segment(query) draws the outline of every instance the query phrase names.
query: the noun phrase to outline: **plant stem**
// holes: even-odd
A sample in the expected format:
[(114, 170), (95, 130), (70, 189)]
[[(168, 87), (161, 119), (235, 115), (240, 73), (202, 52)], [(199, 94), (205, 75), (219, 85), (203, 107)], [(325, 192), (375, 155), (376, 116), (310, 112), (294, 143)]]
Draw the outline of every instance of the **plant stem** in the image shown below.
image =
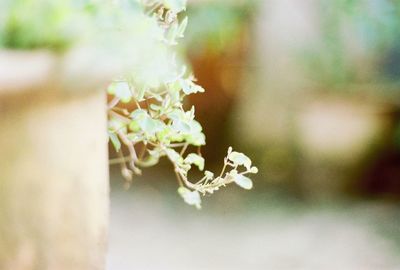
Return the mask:
[(121, 157), (109, 160), (109, 165), (116, 165), (122, 163), (128, 162), (132, 160), (130, 156), (123, 156)]
[(184, 154), (189, 144), (187, 143), (185, 143), (180, 153), (181, 156)]
[(181, 178), (180, 175), (177, 170), (175, 166), (175, 168), (174, 171), (178, 181), (179, 186), (182, 186), (180, 187), (184, 186)]
[(129, 142), (129, 140), (122, 131), (118, 131), (117, 133), (119, 137), (120, 137), (122, 141), (128, 148), (130, 155), (131, 159), (130, 164), (131, 169), (137, 174), (139, 175), (141, 174), (141, 170), (137, 167), (136, 168), (135, 163), (138, 160), (136, 152), (134, 148), (134, 146), (130, 140)]
[(118, 97), (114, 97), (110, 102), (108, 105), (108, 108), (109, 110), (113, 108), (119, 103), (120, 99)]
[(117, 118), (118, 118), (124, 122), (124, 123), (129, 124), (131, 120), (132, 119), (130, 119), (115, 112), (116, 111), (109, 110), (109, 114)]

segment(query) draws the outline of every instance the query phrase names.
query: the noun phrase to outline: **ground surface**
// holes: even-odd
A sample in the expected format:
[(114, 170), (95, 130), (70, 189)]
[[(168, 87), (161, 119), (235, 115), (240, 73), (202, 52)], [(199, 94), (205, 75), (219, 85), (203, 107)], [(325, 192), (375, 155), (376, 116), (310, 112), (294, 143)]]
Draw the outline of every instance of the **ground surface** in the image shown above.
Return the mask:
[(110, 245), (108, 259), (108, 270), (260, 270), (298, 269), (311, 270), (315, 269), (334, 270), (389, 270), (400, 269), (400, 250), (398, 245), (400, 234), (399, 210), (392, 205), (372, 203), (356, 203), (331, 206), (300, 206), (269, 199), (260, 194), (252, 195), (251, 200), (239, 199), (235, 188), (208, 199), (201, 211), (197, 211), (183, 204), (168, 187), (140, 182), (127, 192), (120, 190), (118, 181), (113, 188), (111, 199), (111, 220)]

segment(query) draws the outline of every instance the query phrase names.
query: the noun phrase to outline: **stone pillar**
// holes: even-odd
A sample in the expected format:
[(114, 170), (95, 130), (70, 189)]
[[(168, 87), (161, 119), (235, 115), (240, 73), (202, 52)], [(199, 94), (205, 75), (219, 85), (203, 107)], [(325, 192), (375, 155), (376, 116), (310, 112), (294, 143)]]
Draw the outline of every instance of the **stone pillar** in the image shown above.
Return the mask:
[[(33, 53), (7, 52), (0, 52), (0, 269), (9, 270), (75, 270), (104, 269), (107, 237), (109, 196), (105, 93), (101, 91), (91, 91), (103, 84), (99, 81), (91, 84), (83, 83), (74, 79), (73, 73), (67, 74), (67, 61), (46, 52)], [(95, 80), (91, 75), (84, 80)]]

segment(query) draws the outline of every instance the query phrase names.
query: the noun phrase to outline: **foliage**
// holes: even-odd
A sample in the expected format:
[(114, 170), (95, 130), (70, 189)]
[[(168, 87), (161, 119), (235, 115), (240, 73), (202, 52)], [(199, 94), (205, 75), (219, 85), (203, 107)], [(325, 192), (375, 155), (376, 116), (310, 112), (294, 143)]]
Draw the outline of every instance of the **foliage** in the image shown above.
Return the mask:
[[(201, 194), (212, 193), (221, 187), (233, 182), (245, 189), (252, 189), (252, 182), (246, 175), (258, 172), (257, 168), (252, 166), (250, 159), (243, 154), (229, 150), (221, 172), (216, 176), (208, 171), (204, 171), (204, 176), (196, 182), (189, 181), (188, 173), (194, 166), (203, 172), (205, 163), (199, 148), (206, 143), (201, 125), (195, 120), (195, 108), (184, 110), (184, 96), (205, 91), (196, 83), (196, 79), (188, 70), (177, 50), (178, 41), (182, 39), (189, 20), (182, 14), (186, 4), (186, 0), (147, 0), (113, 1), (77, 0), (71, 1), (31, 0), (5, 0), (0, 6), (0, 47), (19, 49), (28, 49), (45, 48), (60, 51), (76, 46), (86, 46), (106, 48), (113, 57), (126, 62), (131, 69), (110, 83), (107, 92), (113, 97), (108, 106), (108, 133), (110, 140), (120, 157), (109, 162), (121, 164), (121, 171), (129, 186), (134, 174), (140, 175), (142, 168), (156, 165), (161, 157), (166, 157), (173, 165), (179, 186), (178, 192), (186, 203), (201, 208)], [(197, 148), (197, 152), (185, 154), (190, 147)], [(125, 106), (128, 102), (133, 106)], [(130, 154), (124, 157), (126, 151)]]
[[(319, 3), (321, 18), (321, 38), (316, 42), (310, 42), (302, 52), (304, 56), (304, 64), (309, 68), (309, 72), (315, 76), (319, 82), (331, 85), (342, 85), (348, 83), (360, 83), (371, 82), (376, 79), (385, 81), (388, 74), (378, 74), (383, 71), (387, 73), (384, 66), (379, 70), (374, 73), (362, 76), (355, 72), (356, 68), (354, 58), (347, 52), (353, 47), (360, 51), (356, 53), (362, 54), (366, 52), (372, 57), (379, 59), (386, 57), (392, 58), (389, 52), (394, 49), (398, 50), (400, 35), (398, 30), (400, 26), (400, 5), (399, 1), (384, 0), (379, 1), (371, 0), (340, 0), (336, 1), (324, 0)], [(377, 60), (374, 65), (375, 68), (386, 64), (381, 60)], [(398, 76), (392, 79), (392, 81), (398, 82)]]
[[(203, 171), (205, 162), (200, 152), (200, 147), (206, 143), (201, 125), (195, 120), (195, 109), (185, 110), (183, 104), (184, 96), (205, 91), (202, 87), (196, 84), (196, 80), (183, 63), (173, 51), (170, 58), (164, 59), (170, 63), (168, 70), (174, 72), (154, 77), (155, 66), (149, 69), (151, 73), (147, 76), (141, 76), (141, 70), (134, 70), (129, 76), (113, 81), (107, 92), (115, 96), (109, 105), (109, 134), (116, 150), (121, 157), (110, 162), (122, 163), (122, 172), (129, 184), (132, 180), (133, 174), (141, 174), (141, 168), (155, 165), (161, 157), (166, 157), (173, 165), (179, 186), (178, 192), (187, 204), (201, 208), (201, 195), (213, 193), (221, 187), (233, 182), (243, 188), (252, 189), (252, 181), (245, 175), (257, 172), (257, 168), (251, 165), (251, 160), (242, 153), (234, 152), (230, 147), (221, 172), (216, 176), (208, 171), (204, 171), (204, 176), (196, 182), (189, 181), (188, 173), (194, 166)], [(184, 6), (174, 1), (153, 1), (147, 4), (142, 2), (144, 8), (143, 12), (158, 26), (163, 35), (154, 41), (167, 48), (176, 48), (177, 42), (182, 38), (188, 22), (187, 16), (178, 20), (180, 12), (184, 10)], [(134, 109), (129, 111), (117, 105), (130, 102), (135, 104)], [(189, 146), (198, 148), (197, 153), (185, 154)], [(125, 145), (129, 152), (129, 156), (123, 156), (121, 145)]]
[(71, 1), (28, 0), (3, 0), (0, 5), (0, 47), (19, 49), (44, 48), (50, 48), (56, 50), (62, 50), (70, 46), (73, 41), (77, 39), (85, 24), (83, 14), (83, 10)]
[(207, 3), (203, 3), (192, 8), (188, 12), (191, 23), (188, 27), (188, 32), (185, 38), (184, 42), (189, 50), (193, 53), (204, 51), (205, 49), (214, 51), (220, 53), (225, 50), (240, 37), (240, 33), (252, 10), (250, 9), (256, 5), (255, 1), (246, 1), (246, 4), (227, 4), (226, 2), (212, 1)]

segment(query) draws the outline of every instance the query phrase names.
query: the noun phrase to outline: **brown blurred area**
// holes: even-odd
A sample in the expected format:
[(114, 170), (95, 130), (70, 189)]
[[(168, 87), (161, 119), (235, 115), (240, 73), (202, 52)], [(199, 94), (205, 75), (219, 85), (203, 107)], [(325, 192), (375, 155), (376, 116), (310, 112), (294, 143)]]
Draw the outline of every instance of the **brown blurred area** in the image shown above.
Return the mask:
[[(335, 4), (328, 1), (309, 1), (299, 2), (287, 0), (283, 1), (239, 2), (226, 2), (219, 4), (212, 1), (196, 3), (192, 6), (194, 17), (190, 23), (206, 25), (189, 28), (190, 38), (188, 49), (189, 58), (199, 83), (206, 89), (206, 93), (190, 96), (189, 101), (196, 106), (197, 117), (204, 127), (207, 138), (207, 145), (202, 152), (212, 164), (222, 158), (228, 145), (233, 144), (247, 151), (261, 169), (258, 188), (278, 187), (302, 198), (336, 195), (399, 198), (400, 176), (399, 149), (396, 136), (399, 120), (399, 104), (400, 98), (396, 64), (400, 64), (398, 57), (397, 41), (400, 36), (395, 31), (388, 40), (382, 16), (397, 16), (385, 10), (384, 5), (371, 1), (352, 7), (350, 1)], [(210, 13), (208, 18), (211, 22), (218, 12), (227, 18), (217, 20), (211, 30), (209, 23), (203, 21), (207, 8)], [(368, 13), (362, 20), (357, 13), (346, 13), (345, 8)], [(227, 38), (224, 33), (225, 29), (233, 34)], [(229, 30), (233, 23), (237, 31)]]
[(199, 53), (195, 53), (189, 54), (189, 59), (197, 79), (200, 85), (207, 89), (206, 93), (189, 96), (189, 102), (195, 106), (197, 114), (197, 118), (201, 123), (205, 123), (204, 129), (207, 139), (207, 144), (203, 149), (204, 156), (210, 162), (218, 162), (223, 158), (228, 147), (230, 138), (229, 128), (232, 124), (231, 120), (231, 116), (239, 98), (239, 92), (241, 88), (242, 79), (249, 51), (248, 25), (244, 24), (239, 31), (238, 35), (232, 43), (221, 51), (215, 51), (210, 48), (205, 48)]

